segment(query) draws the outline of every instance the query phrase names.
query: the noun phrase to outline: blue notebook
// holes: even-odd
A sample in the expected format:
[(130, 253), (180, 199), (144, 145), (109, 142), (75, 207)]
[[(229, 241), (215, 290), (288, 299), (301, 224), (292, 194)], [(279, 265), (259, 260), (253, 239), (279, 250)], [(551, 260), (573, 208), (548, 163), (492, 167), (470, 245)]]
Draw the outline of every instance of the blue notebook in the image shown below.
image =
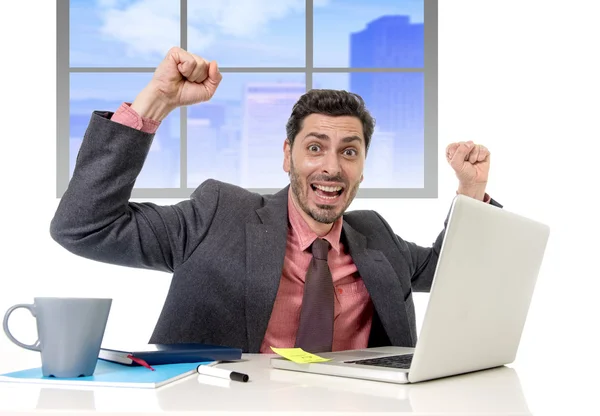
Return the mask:
[(187, 363), (210, 361), (233, 361), (240, 360), (242, 355), (242, 350), (238, 348), (206, 344), (194, 343), (180, 343), (178, 344), (146, 344), (117, 349), (104, 346), (100, 349), (99, 358), (105, 360), (123, 364), (135, 366), (147, 364), (151, 366), (164, 364)]
[(27, 383), (36, 383), (60, 385), (85, 386), (132, 387), (137, 388), (156, 388), (196, 373), (197, 366), (201, 364), (209, 364), (212, 362), (183, 363), (152, 366), (156, 371), (140, 366), (133, 367), (100, 360), (99, 359), (93, 375), (88, 377), (66, 378), (44, 377), (41, 368), (34, 368), (0, 375), (0, 381)]

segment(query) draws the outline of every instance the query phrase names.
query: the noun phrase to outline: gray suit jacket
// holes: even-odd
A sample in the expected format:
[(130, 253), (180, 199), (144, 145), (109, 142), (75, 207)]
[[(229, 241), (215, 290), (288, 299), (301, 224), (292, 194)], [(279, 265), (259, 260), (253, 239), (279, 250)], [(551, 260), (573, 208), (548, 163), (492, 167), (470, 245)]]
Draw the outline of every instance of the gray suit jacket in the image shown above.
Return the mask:
[[(51, 235), (62, 246), (75, 254), (98, 261), (131, 267), (153, 269), (173, 273), (172, 282), (150, 343), (200, 342), (233, 346), (248, 352), (258, 352), (267, 328), (282, 272), (288, 227), (287, 206), (288, 187), (273, 195), (260, 195), (226, 183), (208, 179), (194, 191), (190, 199), (171, 206), (129, 202), (132, 188), (146, 158), (153, 136), (111, 121), (111, 112), (94, 112), (79, 152), (73, 176), (51, 223)], [(388, 224), (375, 211), (357, 211), (344, 214), (342, 238), (374, 303), (374, 315), (369, 345), (414, 346), (417, 338), (412, 292), (430, 289), (444, 233), (439, 235), (432, 247), (425, 248), (406, 241), (394, 234)]]

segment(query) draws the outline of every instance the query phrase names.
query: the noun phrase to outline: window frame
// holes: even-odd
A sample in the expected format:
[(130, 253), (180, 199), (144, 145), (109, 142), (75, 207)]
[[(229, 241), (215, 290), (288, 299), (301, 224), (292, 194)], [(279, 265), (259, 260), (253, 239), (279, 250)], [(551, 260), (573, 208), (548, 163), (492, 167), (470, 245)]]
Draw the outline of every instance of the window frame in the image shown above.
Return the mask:
[[(305, 67), (219, 67), (222, 73), (305, 73), (307, 91), (312, 88), (313, 74), (322, 73), (383, 72), (422, 72), (424, 77), (424, 186), (420, 188), (359, 188), (357, 198), (436, 198), (438, 194), (438, 164), (437, 160), (438, 144), (438, 0), (424, 0), (424, 62), (422, 68), (353, 68), (337, 67), (315, 68), (313, 61), (313, 0), (306, 0), (305, 42), (306, 46)], [(75, 73), (153, 73), (156, 67), (70, 67), (70, 0), (57, 0), (57, 96), (57, 125), (56, 192), (57, 198), (61, 198), (68, 186), (70, 173), (69, 157), (70, 123), (70, 74)], [(187, 106), (180, 107), (180, 186), (176, 188), (133, 188), (131, 198), (188, 198), (195, 188), (188, 188), (187, 180)], [(187, 50), (187, 0), (180, 0), (180, 47)], [(266, 194), (277, 192), (279, 188), (246, 188), (251, 191)], [(117, 109), (97, 109), (114, 111)]]

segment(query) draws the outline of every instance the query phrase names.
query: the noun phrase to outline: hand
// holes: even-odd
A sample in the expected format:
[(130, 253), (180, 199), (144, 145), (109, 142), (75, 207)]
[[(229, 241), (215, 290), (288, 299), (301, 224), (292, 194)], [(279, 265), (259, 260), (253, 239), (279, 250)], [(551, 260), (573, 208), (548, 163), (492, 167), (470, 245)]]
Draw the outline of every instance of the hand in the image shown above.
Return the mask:
[(194, 104), (210, 100), (215, 93), (222, 78), (215, 60), (210, 62), (205, 59), (174, 46), (169, 51), (163, 61), (158, 65), (150, 82), (138, 96), (132, 104), (132, 108), (142, 116), (159, 121), (165, 118), (168, 113), (177, 107)]
[(455, 172), (459, 182), (458, 193), (467, 195), (476, 199), (483, 200), (488, 179), (490, 164), (490, 151), (484, 146), (479, 144), (475, 144), (471, 141), (453, 143), (449, 144), (446, 149), (446, 159)]

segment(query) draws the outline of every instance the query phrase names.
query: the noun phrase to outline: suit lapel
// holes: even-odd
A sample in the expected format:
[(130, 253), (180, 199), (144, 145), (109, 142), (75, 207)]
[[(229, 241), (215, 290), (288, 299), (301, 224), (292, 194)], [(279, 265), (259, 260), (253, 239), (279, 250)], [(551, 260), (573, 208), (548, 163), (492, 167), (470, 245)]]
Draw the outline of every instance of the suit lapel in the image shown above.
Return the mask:
[(404, 296), (401, 284), (395, 271), (385, 256), (381, 251), (368, 248), (366, 237), (357, 231), (344, 221), (343, 228), (345, 243), (372, 300), (374, 307), (389, 338), (393, 345), (406, 346), (414, 345), (404, 302)]
[(248, 333), (248, 349), (252, 352), (259, 351), (262, 342), (266, 331), (277, 293), (282, 273), (287, 242), (288, 220), (287, 204), (288, 200), (288, 186), (276, 194), (261, 208), (256, 211), (262, 223), (258, 224), (252, 223), (246, 224), (246, 325)]

